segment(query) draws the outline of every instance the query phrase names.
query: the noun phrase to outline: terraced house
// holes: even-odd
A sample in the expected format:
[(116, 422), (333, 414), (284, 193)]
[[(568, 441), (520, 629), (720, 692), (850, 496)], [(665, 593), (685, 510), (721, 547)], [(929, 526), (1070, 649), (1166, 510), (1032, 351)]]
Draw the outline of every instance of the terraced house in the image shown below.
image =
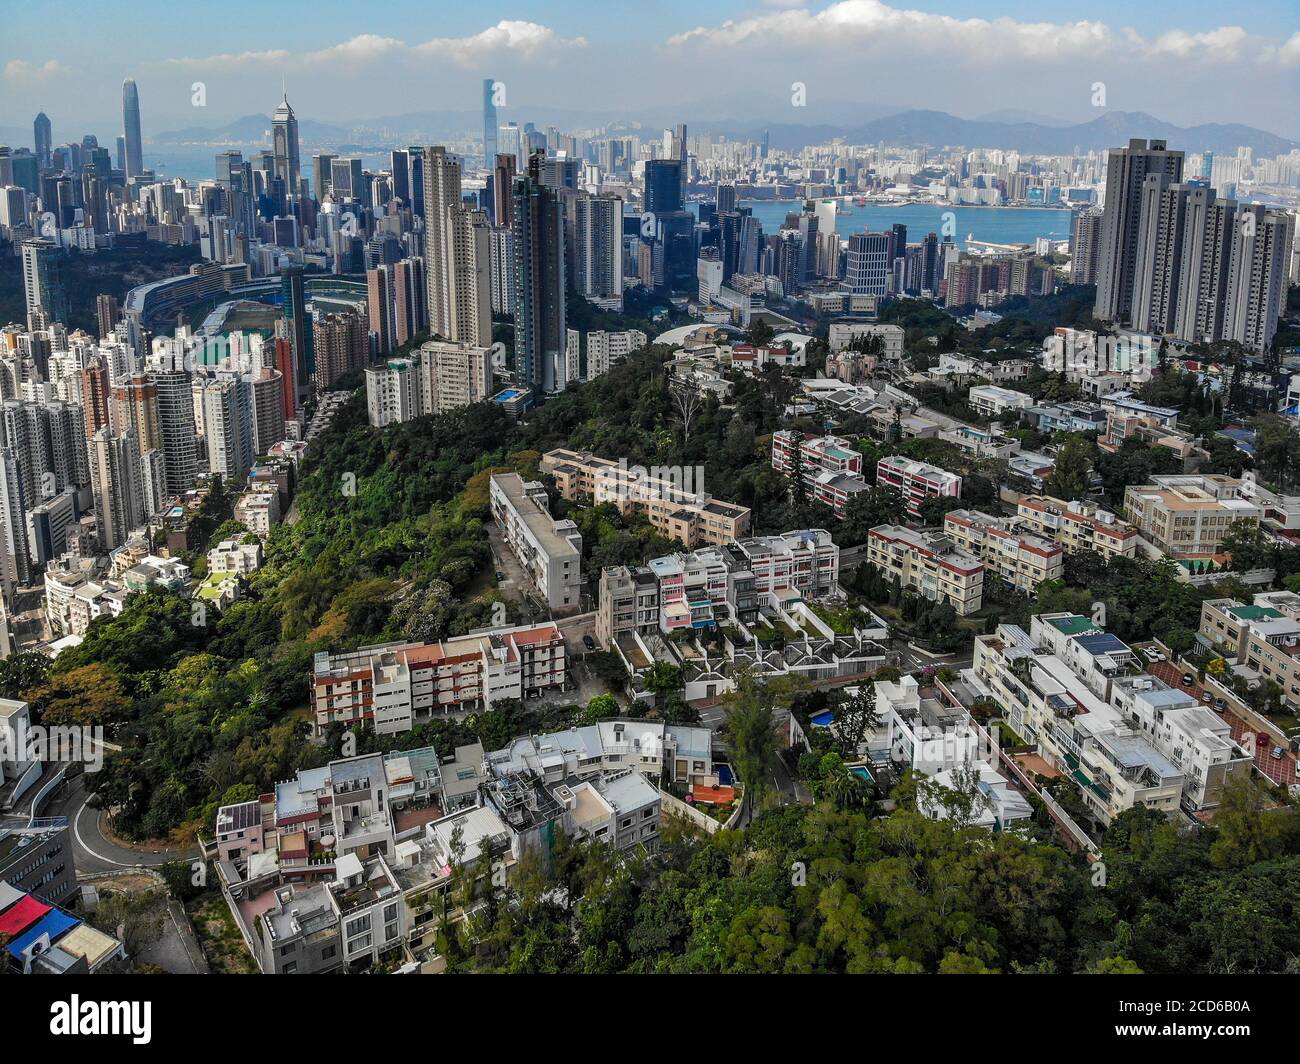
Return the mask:
[(956, 510), (945, 515), (944, 530), (959, 547), (978, 557), (985, 563), (986, 580), (990, 574), (1021, 591), (1032, 593), (1043, 581), (1061, 578), (1064, 570), (1064, 551), (1059, 545), (1034, 534), (1017, 531), (1015, 519), (1001, 519), (975, 510)]
[(1272, 681), (1280, 686), (1285, 704), (1293, 710), (1300, 708), (1300, 596), (1284, 591), (1257, 595), (1252, 603), (1242, 603), (1228, 598), (1205, 600), (1202, 605), (1198, 639), (1203, 645), (1221, 655), (1233, 666), (1246, 669), (1249, 679)]
[[(1053, 768), (1073, 779), (1089, 811), (1103, 825), (1137, 803), (1167, 814), (1178, 809), (1182, 799), (1186, 774), (1140, 732), (1129, 725), (1122, 713), (1089, 687), (1064, 659), (1038, 643), (1020, 626), (1003, 624), (995, 634), (976, 637), (973, 671), (977, 680), (1001, 706), (1008, 724), (1023, 741), (1032, 745)], [(1065, 626), (1087, 625), (1088, 634), (1096, 634), (1087, 618), (1058, 617)]]
[(1130, 525), (1090, 502), (1068, 502), (1048, 496), (1028, 495), (1020, 498), (1017, 504), (1017, 519), (1023, 527), (1035, 534), (1059, 543), (1067, 552), (1093, 551), (1108, 559), (1119, 556), (1133, 557), (1137, 550), (1138, 532)]
[(567, 677), (565, 643), (559, 628), (554, 623), (493, 629), (433, 644), (395, 642), (334, 654), (323, 652), (314, 657), (311, 698), (316, 736), (323, 736), (331, 723), (368, 724), (379, 734), (407, 732), (416, 724), (445, 713), (474, 708), (490, 708), (504, 699), (524, 699), (564, 685)]
[(870, 529), (868, 541), (868, 561), (888, 577), (896, 577), (905, 589), (910, 588), (930, 600), (948, 602), (959, 615), (969, 615), (981, 609), (985, 566), (977, 557), (959, 548), (952, 537), (941, 531), (917, 531), (898, 525), (881, 525)]
[(882, 457), (877, 464), (877, 484), (891, 486), (902, 494), (907, 513), (914, 519), (920, 519), (920, 505), (928, 497), (948, 497), (961, 498), (961, 477), (935, 466), (898, 455)]
[(613, 503), (623, 515), (632, 512), (644, 513), (653, 527), (691, 548), (703, 544), (724, 545), (745, 534), (750, 526), (751, 513), (749, 508), (715, 499), (696, 482), (694, 469), (670, 471), (642, 468), (601, 458), (588, 453), (558, 448), (542, 456), (540, 469), (554, 477), (558, 491), (567, 501), (588, 498), (597, 505), (607, 502)]

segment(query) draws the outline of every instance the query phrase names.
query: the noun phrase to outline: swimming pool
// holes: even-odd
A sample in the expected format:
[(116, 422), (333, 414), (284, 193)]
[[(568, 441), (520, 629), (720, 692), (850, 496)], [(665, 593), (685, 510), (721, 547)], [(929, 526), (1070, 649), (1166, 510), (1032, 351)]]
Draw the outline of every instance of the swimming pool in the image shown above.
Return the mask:
[(874, 782), (874, 779), (868, 769), (864, 766), (853, 766), (850, 770), (853, 774), (866, 782)]
[(827, 710), (814, 715), (810, 719), (812, 724), (819, 727), (828, 727), (834, 722), (834, 714), (832, 710)]

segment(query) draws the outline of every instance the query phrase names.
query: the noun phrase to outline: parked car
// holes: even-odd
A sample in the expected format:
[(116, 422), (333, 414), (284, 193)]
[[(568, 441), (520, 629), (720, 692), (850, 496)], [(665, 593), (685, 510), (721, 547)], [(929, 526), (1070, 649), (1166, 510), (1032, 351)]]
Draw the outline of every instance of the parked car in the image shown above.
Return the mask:
[(1184, 673), (1182, 676), (1182, 683), (1189, 686), (1193, 684), (1195, 678), (1192, 673)]
[(1224, 699), (1220, 698), (1215, 698), (1214, 703), (1215, 709), (1221, 712), (1226, 711), (1226, 703)]
[(584, 634), (582, 640), (585, 648), (590, 651), (595, 649), (595, 642), (590, 634)]
[(1257, 740), (1259, 744), (1266, 745), (1270, 742), (1270, 736), (1268, 732), (1257, 732)]
[(1272, 759), (1281, 759), (1283, 756), (1283, 748), (1280, 746), (1273, 746), (1271, 753)]
[(1214, 701), (1213, 695), (1208, 691), (1203, 691), (1201, 698), (1203, 703), (1209, 704)]

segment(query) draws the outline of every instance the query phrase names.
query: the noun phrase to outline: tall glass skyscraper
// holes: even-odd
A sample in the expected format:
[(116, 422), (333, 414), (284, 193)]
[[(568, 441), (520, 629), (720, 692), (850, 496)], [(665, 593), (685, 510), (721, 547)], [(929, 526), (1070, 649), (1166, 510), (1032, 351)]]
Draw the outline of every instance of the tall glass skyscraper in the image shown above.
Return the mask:
[(487, 170), (492, 170), (497, 152), (497, 140), (498, 118), (494, 95), (495, 80), (487, 77), (483, 82), (484, 159), (484, 165)]
[(139, 98), (136, 84), (133, 79), (126, 79), (123, 84), (123, 125), (124, 129), (126, 174), (127, 178), (136, 177), (143, 173), (141, 127)]
[(295, 199), (299, 196), (300, 162), (300, 152), (298, 124), (293, 110), (284, 94), (281, 103), (273, 114), (272, 135), (274, 176), (283, 182), (286, 195)]
[(45, 112), (40, 112), (34, 120), (34, 139), (35, 153), (40, 167), (44, 168), (49, 166), (51, 161), (52, 135), (51, 123)]

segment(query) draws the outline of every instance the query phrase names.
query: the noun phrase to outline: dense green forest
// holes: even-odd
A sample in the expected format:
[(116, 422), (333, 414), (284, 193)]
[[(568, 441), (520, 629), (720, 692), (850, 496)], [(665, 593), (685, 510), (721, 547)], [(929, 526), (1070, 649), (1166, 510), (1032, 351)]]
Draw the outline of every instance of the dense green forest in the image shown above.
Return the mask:
[(618, 859), (607, 848), (560, 841), (548, 861), (527, 858), (513, 880), (518, 897), (508, 902), (471, 873), (457, 878), (461, 901), (483, 900), (470, 928), (454, 924), (441, 943), (451, 970), (526, 973), (988, 973), (1238, 973), (1294, 971), (1300, 963), (1300, 885), (1300, 813), (1267, 809), (1252, 785), (1233, 787), (1213, 827), (1189, 832), (1140, 807), (1125, 813), (1112, 826), (1100, 862), (1091, 865), (1053, 844), (925, 817), (914, 809), (914, 784), (907, 780), (895, 790), (901, 807), (887, 816), (821, 799), (815, 807), (789, 806), (765, 811), (748, 829), (699, 838), (668, 829), (658, 854)]

